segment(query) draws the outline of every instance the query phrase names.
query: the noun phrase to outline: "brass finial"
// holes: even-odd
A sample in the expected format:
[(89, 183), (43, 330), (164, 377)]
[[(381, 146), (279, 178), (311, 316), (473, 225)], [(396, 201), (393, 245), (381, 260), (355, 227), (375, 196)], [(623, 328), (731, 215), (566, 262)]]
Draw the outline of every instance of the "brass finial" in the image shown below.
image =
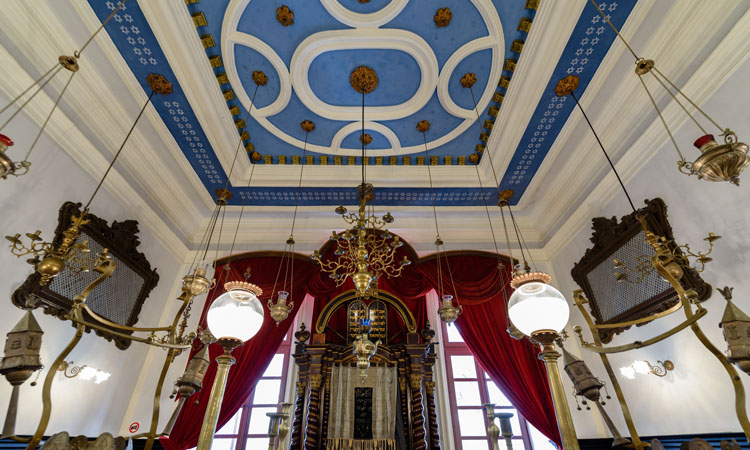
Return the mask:
[(480, 154), (478, 153), (474, 153), (470, 155), (469, 156), (468, 158), (470, 162), (476, 164), (478, 163), (480, 158)]
[(294, 24), (294, 13), (287, 5), (283, 5), (276, 9), (276, 18), (279, 23), (286, 27)]
[(569, 75), (559, 81), (554, 90), (557, 96), (563, 97), (571, 94), (575, 91), (579, 84), (579, 77), (574, 75)]
[(465, 88), (471, 88), (475, 83), (477, 81), (476, 74), (472, 73), (467, 73), (460, 79), (461, 85)]
[(369, 145), (372, 141), (373, 139), (371, 135), (367, 133), (360, 135), (360, 139), (359, 137), (360, 142), (364, 144), (365, 145)]
[(376, 72), (371, 68), (367, 66), (360, 66), (353, 70), (350, 76), (350, 85), (358, 92), (364, 94), (368, 94), (378, 87), (378, 78)]
[(252, 76), (253, 81), (259, 86), (264, 86), (268, 83), (268, 79), (267, 77), (263, 71), (253, 71)]
[(430, 128), (430, 124), (428, 120), (423, 120), (418, 123), (416, 127), (419, 132), (423, 133), (427, 132)]
[(165, 77), (159, 74), (152, 73), (147, 76), (146, 80), (151, 89), (157, 93), (161, 95), (165, 95), (173, 93), (172, 85)]
[(313, 131), (315, 129), (315, 125), (314, 122), (307, 120), (303, 120), (300, 125), (303, 130), (308, 133)]
[(445, 7), (445, 8), (438, 8), (433, 19), (437, 27), (445, 27), (449, 25), (452, 18), (452, 13), (449, 8)]

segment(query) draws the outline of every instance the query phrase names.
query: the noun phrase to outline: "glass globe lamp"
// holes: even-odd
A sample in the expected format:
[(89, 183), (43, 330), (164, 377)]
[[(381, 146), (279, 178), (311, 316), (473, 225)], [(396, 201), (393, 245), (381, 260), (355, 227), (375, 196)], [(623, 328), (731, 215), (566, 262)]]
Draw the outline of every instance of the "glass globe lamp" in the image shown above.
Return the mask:
[(515, 289), (509, 300), (508, 307), (509, 318), (516, 328), (526, 335), (530, 336), (544, 332), (557, 334), (562, 331), (569, 321), (569, 307), (563, 295), (556, 289), (549, 284), (551, 277), (547, 274), (539, 272), (531, 272), (515, 276), (511, 282), (511, 286)]
[(219, 341), (224, 340), (238, 341), (240, 343), (244, 342), (255, 336), (262, 326), (264, 319), (264, 311), (258, 297), (263, 291), (256, 285), (242, 281), (232, 281), (225, 284), (226, 292), (217, 298), (210, 307), (207, 316), (207, 324), (210, 331)]

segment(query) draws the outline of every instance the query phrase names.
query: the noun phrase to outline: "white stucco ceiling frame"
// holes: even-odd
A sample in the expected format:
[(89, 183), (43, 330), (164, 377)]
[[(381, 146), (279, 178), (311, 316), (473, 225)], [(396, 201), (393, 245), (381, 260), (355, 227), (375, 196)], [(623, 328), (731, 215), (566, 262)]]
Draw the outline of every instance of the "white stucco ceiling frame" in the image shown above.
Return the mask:
[[(259, 38), (238, 31), (237, 27), (243, 12), (251, 0), (232, 0), (226, 9), (222, 25), (222, 52), (227, 75), (239, 100), (247, 110), (252, 103), (240, 79), (234, 57), (235, 44), (244, 45), (260, 53), (271, 63), (278, 76), (280, 89), (277, 99), (266, 107), (254, 109), (251, 114), (258, 123), (280, 140), (301, 149), (305, 146), (304, 142), (287, 134), (267, 119), (287, 106), (293, 88), (304, 105), (317, 114), (330, 119), (356, 122), (361, 112), (357, 106), (346, 107), (331, 105), (320, 100), (310, 89), (308, 74), (309, 66), (316, 57), (326, 52), (366, 48), (399, 50), (409, 54), (419, 66), (422, 76), (419, 87), (411, 99), (399, 105), (368, 107), (367, 112), (370, 121), (399, 119), (415, 113), (427, 103), (436, 89), (441, 105), (452, 115), (464, 119), (456, 128), (427, 144), (428, 150), (447, 144), (465, 132), (476, 120), (474, 111), (458, 107), (449, 96), (448, 83), (457, 65), (469, 55), (488, 48), (492, 50), (491, 70), (488, 82), (477, 103), (479, 111), (483, 111), (490, 102), (502, 70), (499, 62), (504, 52), (504, 37), (499, 16), (490, 0), (472, 0), (487, 26), (488, 36), (468, 42), (451, 55), (440, 73), (434, 52), (420, 36), (404, 30), (394, 29), (376, 29), (400, 13), (406, 2), (394, 0), (376, 13), (364, 14), (353, 13), (335, 1), (328, 2), (327, 8), (332, 15), (343, 23), (361, 28), (321, 32), (308, 37), (296, 48), (289, 70), (274, 50)], [(307, 144), (307, 151), (331, 155), (356, 156), (360, 154), (360, 148), (343, 149), (335, 138), (329, 146)], [(404, 155), (425, 151), (423, 145), (399, 146), (379, 150), (381, 156)], [(351, 128), (350, 124), (343, 127), (339, 134)], [(395, 135), (390, 129), (382, 134)]]

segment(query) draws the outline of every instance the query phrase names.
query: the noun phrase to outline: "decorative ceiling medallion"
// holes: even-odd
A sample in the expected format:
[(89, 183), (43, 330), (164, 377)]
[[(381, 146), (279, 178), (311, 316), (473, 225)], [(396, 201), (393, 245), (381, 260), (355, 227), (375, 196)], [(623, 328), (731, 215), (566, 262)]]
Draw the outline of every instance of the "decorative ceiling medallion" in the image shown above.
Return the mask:
[(264, 86), (268, 83), (268, 79), (267, 77), (263, 71), (254, 71), (252, 74), (252, 78), (256, 85), (260, 86)]
[(370, 0), (358, 0), (360, 4), (365, 4), (370, 2)]
[(276, 9), (276, 18), (278, 22), (282, 25), (286, 27), (294, 24), (294, 13), (288, 6), (284, 5)]
[(373, 69), (367, 66), (360, 66), (353, 70), (350, 76), (350, 83), (354, 90), (363, 94), (368, 94), (374, 91), (378, 85), (378, 79), (377, 75)]
[(300, 125), (303, 130), (304, 131), (308, 133), (313, 131), (315, 129), (315, 125), (314, 122), (307, 120), (303, 120)]
[(359, 141), (365, 145), (365, 146), (369, 145), (372, 141), (373, 139), (371, 135), (367, 133), (360, 135)]
[(476, 75), (473, 73), (466, 73), (461, 79), (460, 81), (461, 85), (465, 88), (471, 88), (476, 83), (477, 79)]
[(563, 97), (569, 95), (575, 91), (579, 84), (579, 77), (574, 75), (569, 75), (559, 81), (554, 90), (557, 96)]
[(449, 25), (451, 21), (452, 17), (452, 13), (449, 8), (445, 7), (446, 8), (439, 8), (436, 12), (434, 17), (434, 21), (437, 27), (445, 27)]
[(159, 74), (152, 73), (147, 76), (146, 81), (153, 91), (161, 95), (165, 95), (173, 93), (172, 85), (165, 77)]
[(429, 121), (425, 120), (419, 121), (416, 127), (419, 132), (424, 133), (430, 129), (430, 125)]

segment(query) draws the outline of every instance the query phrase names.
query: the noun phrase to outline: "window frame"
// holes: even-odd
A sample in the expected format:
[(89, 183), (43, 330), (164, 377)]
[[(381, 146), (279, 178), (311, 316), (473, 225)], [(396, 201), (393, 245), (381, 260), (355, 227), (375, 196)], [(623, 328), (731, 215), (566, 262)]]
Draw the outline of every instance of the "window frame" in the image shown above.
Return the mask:
[[(485, 441), (489, 449), (493, 449), (493, 444), (486, 432), (489, 426), (489, 421), (481, 404), (489, 402), (488, 382), (493, 382), (477, 361), (465, 342), (451, 342), (448, 337), (448, 326), (455, 327), (455, 325), (448, 325), (441, 320), (442, 345), (445, 359), (447, 390), (449, 399), (450, 417), (453, 427), (453, 442), (455, 450), (463, 450), (463, 440), (470, 440)], [(482, 412), (485, 430), (485, 436), (462, 436), (458, 416), (458, 410), (478, 410)], [(481, 405), (477, 406), (458, 406), (454, 382), (469, 381), (478, 384)], [(524, 450), (534, 450), (528, 424), (522, 414), (513, 406), (496, 406), (495, 411), (500, 412), (504, 410), (513, 410), (518, 420), (521, 435), (512, 437), (513, 441), (522, 441)], [(476, 378), (454, 378), (452, 356), (472, 356), (475, 366)]]
[[(249, 427), (253, 408), (273, 408), (277, 410), (278, 406), (284, 399), (286, 392), (289, 370), (291, 362), (292, 338), (294, 327), (290, 327), (290, 329), (274, 355), (283, 355), (282, 367), (280, 376), (261, 376), (258, 381), (265, 380), (280, 380), (279, 395), (279, 401), (275, 404), (254, 404), (255, 386), (238, 411), (240, 413), (239, 426), (236, 434), (228, 433), (220, 434), (218, 429), (213, 440), (234, 440), (234, 445), (233, 450), (251, 450), (247, 448), (247, 440), (251, 438), (263, 438), (268, 443), (268, 436), (267, 432), (262, 434), (249, 434)], [(279, 442), (275, 444), (278, 449)]]

